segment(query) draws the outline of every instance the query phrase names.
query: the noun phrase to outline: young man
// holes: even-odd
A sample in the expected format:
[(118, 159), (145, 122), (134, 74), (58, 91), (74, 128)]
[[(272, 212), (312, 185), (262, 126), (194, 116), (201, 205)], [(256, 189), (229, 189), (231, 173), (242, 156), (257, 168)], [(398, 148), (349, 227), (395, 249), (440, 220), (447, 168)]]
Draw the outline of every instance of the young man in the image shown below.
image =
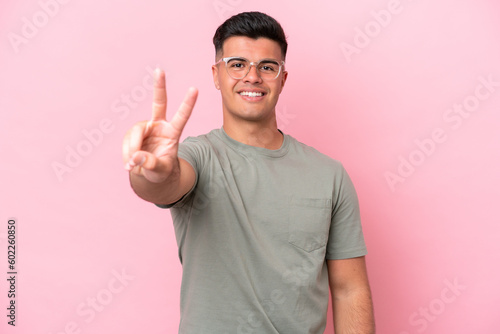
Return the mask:
[(152, 120), (137, 123), (127, 134), (124, 141), (124, 160), (129, 171), (131, 185), (138, 196), (161, 207), (171, 209), (183, 272), (181, 294), (181, 317), (179, 333), (196, 334), (254, 333), (319, 334), (325, 330), (329, 286), (332, 293), (335, 329), (337, 334), (374, 334), (374, 319), (364, 257), (366, 250), (361, 228), (357, 198), (351, 180), (340, 163), (297, 141), (277, 128), (275, 107), (288, 75), (284, 68), (287, 44), (283, 29), (273, 18), (258, 12), (246, 12), (232, 17), (222, 24), (215, 34), (216, 61), (212, 68), (215, 87), (220, 90), (223, 104), (223, 126), (205, 135), (186, 139), (181, 145), (178, 140), (196, 102), (197, 90), (190, 88), (184, 101), (170, 122), (166, 122), (166, 94), (164, 73), (158, 70), (155, 87)]

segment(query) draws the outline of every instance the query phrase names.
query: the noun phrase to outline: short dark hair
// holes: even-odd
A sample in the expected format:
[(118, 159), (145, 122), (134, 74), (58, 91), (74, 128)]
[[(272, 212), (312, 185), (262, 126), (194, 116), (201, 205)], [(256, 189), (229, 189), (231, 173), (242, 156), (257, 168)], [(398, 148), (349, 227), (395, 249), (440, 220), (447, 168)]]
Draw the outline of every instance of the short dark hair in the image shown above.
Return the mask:
[(222, 53), (224, 41), (230, 37), (237, 36), (243, 36), (255, 39), (262, 37), (272, 40), (278, 43), (281, 49), (282, 54), (285, 59), (288, 46), (283, 28), (275, 19), (268, 15), (260, 12), (243, 12), (231, 17), (218, 27), (213, 38), (216, 54)]

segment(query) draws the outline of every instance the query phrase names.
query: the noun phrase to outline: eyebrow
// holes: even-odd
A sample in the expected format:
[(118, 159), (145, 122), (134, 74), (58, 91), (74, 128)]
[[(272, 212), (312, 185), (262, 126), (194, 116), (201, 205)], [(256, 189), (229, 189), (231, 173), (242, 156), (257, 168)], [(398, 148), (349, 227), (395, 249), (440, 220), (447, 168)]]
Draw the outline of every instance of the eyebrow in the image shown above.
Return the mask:
[[(264, 58), (260, 60), (260, 62), (265, 63), (274, 63), (278, 64), (281, 62), (275, 59), (269, 58)], [(228, 58), (232, 58), (232, 60), (251, 61), (246, 58), (238, 56), (233, 56), (235, 57), (226, 57)]]
[(243, 57), (239, 57), (235, 56), (236, 57), (228, 57), (226, 58), (231, 58), (231, 60), (234, 60), (247, 61), (247, 59)]
[(279, 64), (279, 61), (274, 59), (265, 58), (259, 61), (262, 63), (274, 63)]

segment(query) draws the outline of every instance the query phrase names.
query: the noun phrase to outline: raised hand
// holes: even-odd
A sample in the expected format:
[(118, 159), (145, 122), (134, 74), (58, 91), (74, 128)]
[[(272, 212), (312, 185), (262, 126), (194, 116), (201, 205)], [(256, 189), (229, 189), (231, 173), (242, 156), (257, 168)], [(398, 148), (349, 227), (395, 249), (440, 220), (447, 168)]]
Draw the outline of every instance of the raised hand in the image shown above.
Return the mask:
[(159, 69), (156, 69), (153, 102), (153, 111), (151, 121), (143, 121), (136, 124), (128, 131), (124, 139), (123, 146), (123, 157), (126, 169), (133, 174), (142, 175), (149, 181), (155, 183), (160, 183), (179, 171), (179, 160), (177, 156), (179, 142), (182, 131), (190, 116), (196, 101), (198, 93), (197, 88), (190, 88), (178, 110), (168, 123), (166, 119), (166, 111), (167, 99), (165, 79), (165, 73)]

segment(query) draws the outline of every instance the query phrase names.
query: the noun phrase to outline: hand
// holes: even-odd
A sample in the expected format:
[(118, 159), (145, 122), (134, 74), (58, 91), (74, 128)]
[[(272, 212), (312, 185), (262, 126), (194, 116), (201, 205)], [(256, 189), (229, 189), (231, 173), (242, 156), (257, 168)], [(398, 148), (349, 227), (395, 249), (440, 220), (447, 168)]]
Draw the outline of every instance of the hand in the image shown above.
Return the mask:
[(156, 183), (160, 183), (164, 181), (171, 175), (179, 171), (179, 161), (177, 156), (180, 137), (186, 123), (187, 123), (197, 99), (198, 92), (196, 88), (190, 88), (178, 110), (168, 123), (166, 119), (166, 111), (167, 99), (165, 79), (165, 74), (161, 69), (155, 69), (155, 80), (153, 100), (153, 108), (152, 119), (149, 121), (143, 121), (136, 124), (128, 131), (124, 139), (123, 146), (123, 157), (125, 164), (125, 168), (134, 174), (141, 175), (151, 182)]

